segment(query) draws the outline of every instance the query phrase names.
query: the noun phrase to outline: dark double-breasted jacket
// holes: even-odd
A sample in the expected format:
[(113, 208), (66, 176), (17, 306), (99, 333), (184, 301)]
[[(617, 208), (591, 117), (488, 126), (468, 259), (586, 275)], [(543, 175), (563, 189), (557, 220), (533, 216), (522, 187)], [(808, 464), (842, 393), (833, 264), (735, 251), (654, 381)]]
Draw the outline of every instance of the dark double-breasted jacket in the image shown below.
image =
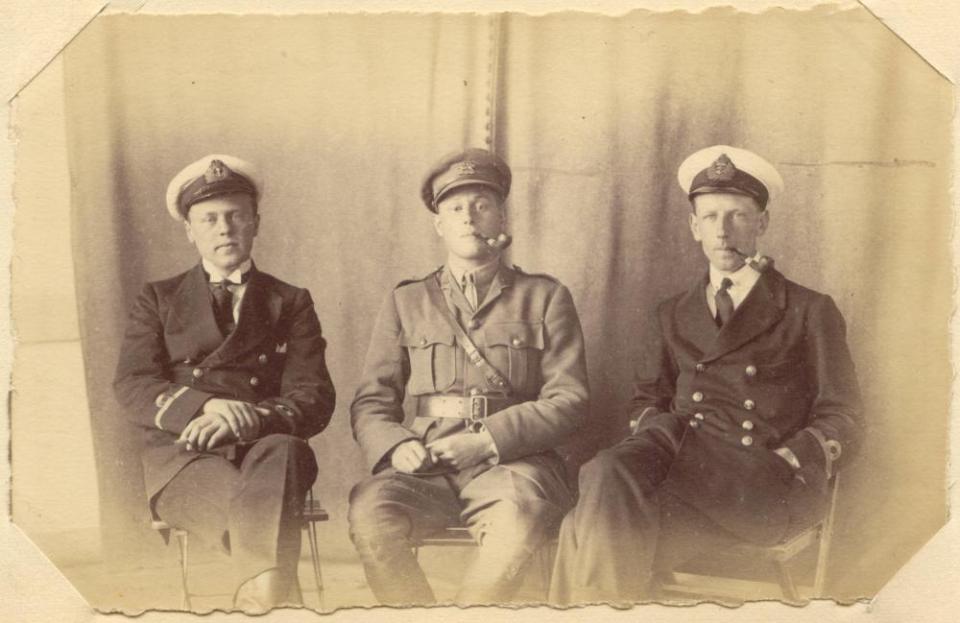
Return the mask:
[[(827, 473), (840, 467), (856, 450), (863, 433), (860, 392), (845, 334), (845, 321), (831, 298), (790, 281), (773, 268), (767, 269), (724, 327), (718, 329), (707, 304), (705, 292), (708, 275), (697, 281), (690, 289), (663, 302), (657, 309), (659, 334), (637, 378), (631, 409), (640, 429), (664, 433), (678, 449), (663, 486), (737, 535), (758, 542), (776, 542), (798, 516), (815, 517), (819, 509), (794, 507), (821, 505), (826, 491)], [(799, 473), (772, 450), (781, 447), (789, 448), (800, 462)]]
[[(142, 433), (144, 475), (147, 495), (150, 500), (188, 463), (200, 455), (175, 442), (189, 421), (201, 413), (206, 400), (216, 397), (246, 401), (271, 410), (263, 419), (260, 436), (282, 432), (306, 439), (324, 430), (334, 409), (335, 392), (325, 361), (325, 343), (309, 292), (253, 268), (242, 299), (237, 327), (224, 339), (215, 321), (207, 278), (200, 264), (191, 270), (171, 278), (145, 285), (131, 308), (114, 381), (115, 394), (128, 416)], [(238, 446), (233, 443), (213, 451), (232, 458)]]
[(446, 270), (439, 270), (423, 279), (403, 283), (391, 292), (381, 309), (372, 335), (362, 378), (350, 410), (354, 434), (372, 471), (386, 466), (393, 447), (407, 439), (419, 439), (426, 443), (465, 430), (464, 420), (423, 416), (405, 417), (404, 400), (409, 394), (412, 408), (421, 413), (419, 402), (433, 396), (464, 397), (499, 394), (458, 343), (454, 332), (434, 305), (427, 290), (428, 280), (436, 280), (445, 302), (485, 358), (510, 382), (509, 405), (483, 420), (497, 447), (500, 464), (538, 480), (538, 470), (547, 469), (555, 479), (564, 467), (552, 449), (563, 442), (585, 422), (588, 409), (588, 387), (583, 336), (576, 309), (568, 289), (551, 277), (524, 273), (514, 267), (501, 266), (482, 304), (474, 311)]

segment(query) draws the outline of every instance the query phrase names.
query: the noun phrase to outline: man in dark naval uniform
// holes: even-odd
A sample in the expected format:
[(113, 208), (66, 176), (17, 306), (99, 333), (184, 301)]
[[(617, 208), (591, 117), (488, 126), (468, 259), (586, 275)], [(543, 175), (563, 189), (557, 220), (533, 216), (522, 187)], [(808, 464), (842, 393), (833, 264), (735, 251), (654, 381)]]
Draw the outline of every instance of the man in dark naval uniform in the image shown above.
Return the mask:
[(636, 422), (633, 434), (587, 463), (579, 474), (580, 501), (563, 521), (550, 601), (566, 604), (594, 601), (630, 601), (649, 598), (654, 570), (668, 569), (698, 554), (743, 540), (770, 545), (818, 520), (825, 508), (828, 479), (855, 450), (862, 435), (860, 391), (845, 336), (845, 321), (831, 298), (791, 282), (772, 267), (772, 260), (757, 253), (757, 240), (768, 226), (767, 202), (783, 183), (774, 167), (750, 151), (720, 145), (696, 152), (681, 165), (678, 177), (693, 206), (689, 227), (709, 261), (709, 270), (686, 291), (664, 301), (656, 311), (659, 339), (645, 346), (646, 359), (637, 377), (630, 418)]
[(318, 472), (308, 439), (325, 428), (334, 409), (335, 393), (325, 362), (325, 340), (309, 293), (257, 270), (250, 257), (259, 224), (258, 202), (263, 186), (252, 165), (229, 155), (211, 155), (189, 165), (169, 183), (166, 206), (172, 217), (181, 222), (202, 259), (193, 269), (169, 279), (145, 285), (132, 307), (114, 382), (116, 397), (142, 432), (144, 476), (148, 501), (155, 516), (231, 553), (236, 608), (261, 611), (297, 597), (296, 569), (300, 551), (300, 516), (304, 499)]
[[(556, 527), (572, 502), (561, 459), (553, 450), (583, 424), (587, 413), (588, 391), (582, 331), (570, 292), (551, 276), (527, 274), (500, 261), (506, 243), (504, 203), (510, 188), (511, 171), (499, 157), (485, 150), (473, 149), (444, 159), (427, 176), (421, 193), (448, 252), (447, 265), (421, 279), (401, 283), (388, 295), (376, 321), (361, 381), (351, 407), (353, 431), (373, 474), (352, 490), (349, 515), (351, 535), (374, 593), (383, 604), (432, 603), (435, 597), (411, 549), (418, 538), (462, 521), (480, 547), (468, 569), (455, 600), (461, 604), (498, 602), (510, 598), (532, 554)], [(402, 401), (409, 394), (415, 407), (407, 424)]]

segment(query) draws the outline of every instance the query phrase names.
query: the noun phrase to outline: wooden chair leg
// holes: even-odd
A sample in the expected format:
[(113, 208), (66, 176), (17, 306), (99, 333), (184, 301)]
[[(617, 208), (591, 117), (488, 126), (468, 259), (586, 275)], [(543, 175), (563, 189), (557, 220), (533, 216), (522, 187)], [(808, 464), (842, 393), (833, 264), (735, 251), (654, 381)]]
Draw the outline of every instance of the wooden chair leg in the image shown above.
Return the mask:
[(185, 610), (192, 610), (192, 606), (188, 584), (188, 533), (181, 531), (176, 534), (180, 561), (181, 575), (181, 589), (182, 595), (181, 604), (181, 608)]
[(800, 601), (799, 594), (791, 573), (787, 565), (784, 561), (775, 561), (774, 565), (776, 569), (781, 589), (785, 598), (790, 601)]
[(322, 612), (325, 608), (324, 597), (324, 587), (322, 575), (321, 564), (318, 548), (318, 542), (315, 523), (311, 522), (307, 530), (310, 551), (314, 575), (314, 579), (317, 592), (319, 607)]

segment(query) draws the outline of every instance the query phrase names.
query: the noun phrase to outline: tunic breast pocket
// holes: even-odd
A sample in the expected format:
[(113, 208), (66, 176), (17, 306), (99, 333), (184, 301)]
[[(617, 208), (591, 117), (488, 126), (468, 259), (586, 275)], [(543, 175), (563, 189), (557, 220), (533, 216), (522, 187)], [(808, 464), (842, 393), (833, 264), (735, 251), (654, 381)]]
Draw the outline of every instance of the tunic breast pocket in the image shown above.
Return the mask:
[(453, 385), (456, 379), (456, 347), (455, 338), (450, 328), (442, 325), (426, 325), (401, 335), (401, 345), (407, 348), (410, 364), (410, 375), (408, 383), (408, 392), (412, 395), (422, 395), (445, 391)]
[(543, 326), (542, 322), (516, 321), (518, 322), (501, 322), (488, 324), (485, 328), (486, 348), (484, 353), (489, 362), (502, 374), (506, 375), (515, 392), (519, 394), (537, 394), (542, 383), (540, 368), (540, 362), (544, 345)]

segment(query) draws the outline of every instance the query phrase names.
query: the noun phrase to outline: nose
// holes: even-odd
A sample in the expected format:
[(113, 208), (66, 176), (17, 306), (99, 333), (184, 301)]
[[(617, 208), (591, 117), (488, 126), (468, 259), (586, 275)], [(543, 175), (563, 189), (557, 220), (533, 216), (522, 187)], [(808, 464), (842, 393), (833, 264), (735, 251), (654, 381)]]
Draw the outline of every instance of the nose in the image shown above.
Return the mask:
[(726, 238), (728, 235), (728, 231), (730, 228), (730, 222), (727, 217), (722, 217), (724, 218), (719, 219), (718, 224), (716, 230), (716, 234), (718, 238)]
[(234, 225), (233, 221), (230, 217), (224, 216), (219, 218), (217, 222), (217, 233), (221, 235), (229, 235), (234, 229)]

